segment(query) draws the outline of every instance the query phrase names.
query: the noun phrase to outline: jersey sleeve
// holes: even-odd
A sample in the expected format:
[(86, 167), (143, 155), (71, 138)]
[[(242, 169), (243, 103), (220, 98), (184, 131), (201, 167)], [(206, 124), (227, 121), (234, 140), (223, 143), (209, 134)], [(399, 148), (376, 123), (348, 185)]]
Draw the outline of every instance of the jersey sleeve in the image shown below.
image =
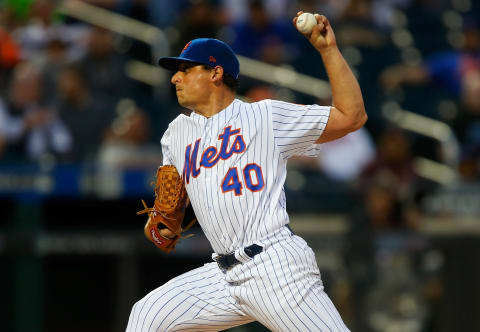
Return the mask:
[(162, 165), (174, 165), (174, 161), (171, 152), (171, 132), (170, 125), (165, 132), (161, 139), (161, 143), (163, 160)]
[(296, 155), (301, 155), (314, 157), (319, 155), (320, 148), (320, 144), (315, 144), (315, 142), (322, 134), (327, 124), (329, 118), (331, 106), (307, 105), (299, 105), (275, 100), (271, 100), (270, 111), (271, 109), (271, 118), (275, 142), (281, 153), (286, 159)]

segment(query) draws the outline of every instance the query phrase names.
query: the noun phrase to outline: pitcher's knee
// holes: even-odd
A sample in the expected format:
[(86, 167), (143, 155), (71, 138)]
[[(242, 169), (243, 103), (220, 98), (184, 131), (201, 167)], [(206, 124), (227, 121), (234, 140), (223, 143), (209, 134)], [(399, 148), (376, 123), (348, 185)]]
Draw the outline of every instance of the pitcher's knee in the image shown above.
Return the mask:
[(178, 317), (174, 319), (175, 312), (170, 308), (159, 298), (153, 300), (150, 298), (143, 298), (135, 304), (132, 308), (126, 332), (147, 332), (160, 331), (164, 332), (173, 331)]

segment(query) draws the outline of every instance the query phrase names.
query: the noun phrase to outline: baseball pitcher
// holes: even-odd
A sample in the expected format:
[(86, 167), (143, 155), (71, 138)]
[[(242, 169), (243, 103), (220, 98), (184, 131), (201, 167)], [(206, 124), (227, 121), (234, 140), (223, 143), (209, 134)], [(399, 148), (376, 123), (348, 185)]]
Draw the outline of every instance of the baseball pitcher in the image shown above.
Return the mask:
[[(348, 331), (336, 308), (325, 292), (313, 251), (302, 238), (290, 230), (283, 185), (286, 177), (286, 165), (289, 158), (296, 155), (318, 156), (321, 143), (337, 139), (363, 126), (367, 118), (359, 85), (337, 46), (333, 30), (325, 16), (315, 15), (316, 23), (311, 31), (303, 34), (318, 52), (328, 74), (334, 101), (332, 106), (300, 105), (274, 100), (247, 103), (235, 98), (240, 63), (230, 47), (222, 41), (204, 38), (192, 40), (184, 48), (179, 57), (162, 57), (158, 65), (175, 72), (170, 82), (175, 86), (179, 104), (191, 110), (191, 116), (180, 115), (170, 123), (161, 141), (164, 159), (157, 173), (156, 200), (153, 207), (140, 211), (149, 215), (145, 230), (146, 236), (160, 249), (170, 252), (194, 219), (185, 217), (188, 201), (213, 249), (212, 262), (177, 277), (149, 293), (132, 307), (127, 332), (168, 331), (220, 331), (257, 320), (272, 331)], [(295, 24), (300, 11), (293, 20)]]

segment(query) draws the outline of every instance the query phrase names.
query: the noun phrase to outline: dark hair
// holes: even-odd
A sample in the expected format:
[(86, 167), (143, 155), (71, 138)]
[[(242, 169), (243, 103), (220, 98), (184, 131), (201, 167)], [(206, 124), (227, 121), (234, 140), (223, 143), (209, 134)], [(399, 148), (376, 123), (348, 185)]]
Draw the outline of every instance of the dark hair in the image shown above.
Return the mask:
[(223, 83), (233, 92), (236, 93), (238, 89), (239, 85), (239, 83), (238, 79), (233, 78), (230, 74), (224, 73), (223, 79)]
[[(235, 93), (237, 92), (239, 85), (239, 81), (229, 74), (224, 71), (223, 78), (222, 76), (222, 81), (229, 89), (230, 90)], [(203, 65), (205, 69), (213, 69), (213, 68), (207, 65)]]

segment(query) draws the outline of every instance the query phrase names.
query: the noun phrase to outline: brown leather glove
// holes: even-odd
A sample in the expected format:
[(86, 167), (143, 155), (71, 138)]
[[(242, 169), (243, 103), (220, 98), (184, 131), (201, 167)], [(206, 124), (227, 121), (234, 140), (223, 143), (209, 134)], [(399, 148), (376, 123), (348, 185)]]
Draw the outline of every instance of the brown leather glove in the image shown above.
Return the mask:
[[(153, 208), (149, 208), (143, 200), (144, 209), (138, 212), (137, 215), (148, 213), (149, 217), (145, 225), (144, 230), (145, 236), (159, 248), (168, 253), (174, 249), (183, 232), (189, 229), (197, 219), (193, 218), (183, 229), (182, 224), (184, 222), (186, 206), (189, 202), (184, 183), (177, 170), (174, 165), (165, 165), (158, 168), (156, 176), (155, 195), (156, 197)], [(158, 228), (167, 228), (173, 235), (173, 237), (162, 236)]]

